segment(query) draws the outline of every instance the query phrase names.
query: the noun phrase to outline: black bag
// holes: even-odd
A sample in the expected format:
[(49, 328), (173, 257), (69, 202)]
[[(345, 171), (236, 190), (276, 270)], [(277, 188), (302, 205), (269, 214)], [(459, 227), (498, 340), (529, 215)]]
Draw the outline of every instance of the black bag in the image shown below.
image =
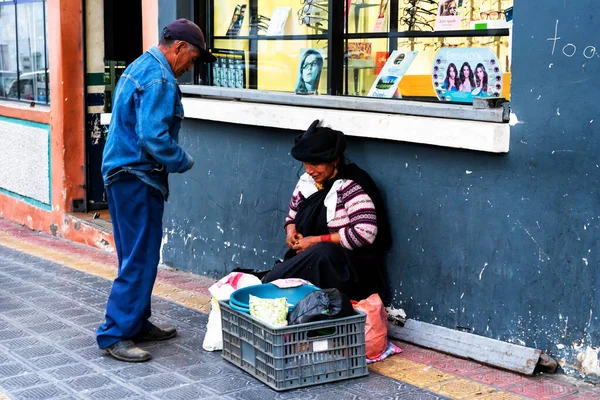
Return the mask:
[(289, 325), (300, 324), (309, 322), (347, 317), (355, 314), (354, 309), (349, 299), (336, 288), (326, 289), (313, 291), (299, 301), (288, 316), (288, 321)]

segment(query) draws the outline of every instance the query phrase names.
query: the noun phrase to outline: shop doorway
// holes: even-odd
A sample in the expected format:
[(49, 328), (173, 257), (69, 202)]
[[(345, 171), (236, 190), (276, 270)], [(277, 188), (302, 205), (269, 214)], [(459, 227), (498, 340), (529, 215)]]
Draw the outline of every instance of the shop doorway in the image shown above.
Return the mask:
[[(101, 171), (102, 156), (109, 127), (104, 122), (112, 111), (112, 107), (115, 87), (121, 75), (127, 66), (143, 53), (142, 28), (142, 0), (131, 0), (127, 2), (127, 10), (116, 0), (104, 0), (104, 46), (103, 50), (104, 72), (88, 73), (86, 100), (87, 104), (86, 125), (86, 189), (85, 210), (86, 216), (101, 223), (110, 219)], [(95, 82), (96, 86), (92, 86), (90, 76), (96, 76)], [(87, 48), (85, 52), (92, 52), (96, 50)]]

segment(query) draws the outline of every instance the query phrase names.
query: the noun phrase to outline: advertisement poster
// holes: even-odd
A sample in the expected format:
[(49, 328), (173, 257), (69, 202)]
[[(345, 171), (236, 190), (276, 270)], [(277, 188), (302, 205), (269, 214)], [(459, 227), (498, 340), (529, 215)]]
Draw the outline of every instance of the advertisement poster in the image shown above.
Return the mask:
[(210, 50), (217, 60), (212, 65), (212, 85), (219, 87), (239, 88), (240, 89), (245, 88), (246, 84), (245, 80), (246, 76), (245, 53), (241, 50), (217, 49)]
[(371, 60), (372, 48), (372, 42), (348, 42), (347, 47), (348, 50), (347, 55), (348, 60)]
[(291, 7), (278, 7), (274, 9), (266, 35), (284, 35), (284, 28), (289, 15), (291, 11)]
[(384, 31), (386, 27), (385, 26), (386, 12), (388, 4), (388, 0), (380, 0), (378, 16), (376, 20), (374, 28), (374, 32), (382, 32)]
[(496, 55), (489, 48), (441, 48), (435, 56), (432, 75), (433, 85), (438, 99), (442, 101), (472, 103), (474, 97), (499, 97), (503, 86), (503, 75)]
[(375, 65), (374, 74), (377, 75), (380, 73), (388, 59), (390, 55), (390, 53), (386, 51), (377, 51), (375, 57)]
[(461, 18), (460, 13), (462, 6), (462, 0), (439, 0), (439, 4), (434, 29), (436, 31), (457, 30), (461, 30)]
[(399, 50), (392, 51), (392, 53), (378, 75), (368, 94), (369, 97), (392, 98), (397, 90), (401, 80), (418, 53), (417, 51)]
[(318, 94), (318, 89), (321, 75), (324, 63), (324, 53), (322, 49), (305, 48), (300, 50), (300, 55), (296, 82), (295, 93), (305, 95), (314, 94)]
[(229, 27), (226, 33), (226, 36), (238, 36), (240, 32), (243, 22), (247, 5), (245, 4), (239, 4), (235, 7)]

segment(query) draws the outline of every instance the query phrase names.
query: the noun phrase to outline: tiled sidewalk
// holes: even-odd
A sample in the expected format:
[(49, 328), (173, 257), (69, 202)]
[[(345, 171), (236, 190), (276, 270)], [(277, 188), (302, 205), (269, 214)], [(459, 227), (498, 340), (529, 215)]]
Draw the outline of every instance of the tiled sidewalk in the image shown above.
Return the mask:
[(385, 387), (389, 398), (435, 399), (444, 397), (431, 395), (423, 390), (374, 373), (366, 378), (278, 394), (222, 359), (219, 353), (204, 352), (201, 347), (207, 318), (205, 314), (160, 298), (153, 298), (154, 321), (159, 324), (168, 324), (178, 327), (180, 334), (172, 341), (143, 345), (155, 356), (150, 363), (128, 364), (113, 360), (96, 347), (94, 332), (103, 319), (103, 311), (110, 285), (109, 281), (86, 273), (0, 246), (0, 387), (9, 398), (22, 399), (228, 399), (292, 399), (349, 398), (373, 399), (373, 395)]
[(405, 352), (371, 366), (369, 377), (282, 393), (274, 392), (247, 374), (221, 359), (220, 354), (205, 352), (201, 347), (209, 308), (207, 288), (213, 280), (169, 269), (161, 269), (154, 292), (153, 308), (157, 322), (177, 326), (181, 335), (172, 341), (145, 345), (154, 355), (153, 361), (142, 364), (128, 364), (115, 361), (96, 348), (93, 332), (101, 322), (108, 291), (116, 270), (115, 256), (43, 235), (0, 220), (0, 400), (3, 392), (7, 398), (114, 399), (129, 398), (152, 399), (301, 399), (430, 399), (445, 398), (468, 399), (600, 399), (600, 392), (589, 385), (567, 382), (554, 376), (531, 378), (487, 367), (477, 363), (399, 342)]

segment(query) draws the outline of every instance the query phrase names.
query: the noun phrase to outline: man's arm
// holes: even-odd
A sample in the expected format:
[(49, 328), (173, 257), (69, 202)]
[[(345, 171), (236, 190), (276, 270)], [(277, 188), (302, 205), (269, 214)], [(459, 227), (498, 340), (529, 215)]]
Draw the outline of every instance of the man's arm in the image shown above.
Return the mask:
[(167, 172), (185, 172), (193, 166), (194, 162), (191, 156), (183, 150), (171, 136), (169, 130), (174, 118), (178, 118), (174, 114), (174, 106), (178, 100), (177, 88), (162, 82), (157, 82), (135, 93), (136, 111), (136, 132), (141, 144), (156, 161), (166, 167)]

